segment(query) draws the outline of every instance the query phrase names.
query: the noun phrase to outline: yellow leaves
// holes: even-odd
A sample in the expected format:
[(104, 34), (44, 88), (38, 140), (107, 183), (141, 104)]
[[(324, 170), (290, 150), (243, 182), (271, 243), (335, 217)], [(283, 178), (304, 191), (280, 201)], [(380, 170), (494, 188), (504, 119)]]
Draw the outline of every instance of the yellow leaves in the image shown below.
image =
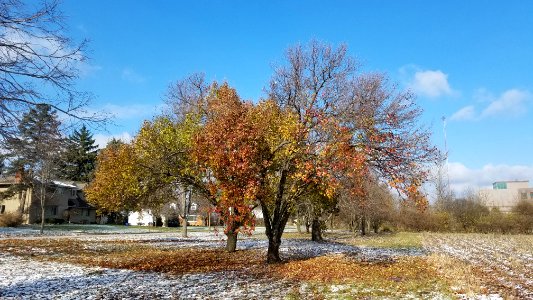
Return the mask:
[(254, 106), (251, 112), (251, 118), (259, 127), (268, 145), (271, 152), (279, 159), (291, 157), (298, 151), (297, 142), (298, 144), (298, 135), (302, 129), (297, 117), (292, 112), (281, 110), (277, 104), (271, 100), (265, 100)]
[(99, 154), (97, 160), (97, 167), (94, 180), (91, 183), (85, 190), (88, 202), (94, 205), (105, 211), (118, 211), (126, 208), (131, 208), (137, 206), (134, 202), (140, 192), (139, 183), (136, 176), (134, 175), (137, 171), (138, 165), (132, 146), (127, 144), (122, 144), (117, 146), (107, 148), (102, 150)]

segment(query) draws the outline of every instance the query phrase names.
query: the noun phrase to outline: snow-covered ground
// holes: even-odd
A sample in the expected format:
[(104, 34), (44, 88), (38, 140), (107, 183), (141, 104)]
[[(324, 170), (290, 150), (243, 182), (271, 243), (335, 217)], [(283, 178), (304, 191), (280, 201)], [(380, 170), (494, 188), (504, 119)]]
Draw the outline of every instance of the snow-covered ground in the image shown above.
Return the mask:
[[(85, 266), (39, 259), (33, 259), (33, 255), (17, 256), (7, 253), (0, 253), (0, 299), (284, 299), (288, 295), (297, 295), (303, 299), (315, 297), (316, 287), (307, 283), (267, 276), (257, 277), (243, 271), (232, 271), (193, 273), (179, 275)], [(321, 243), (300, 239), (284, 239), (280, 248), (280, 254), (283, 259), (308, 258), (325, 255), (340, 254), (365, 262), (388, 262), (403, 256), (423, 256), (431, 252), (451, 256), (479, 268), (487, 274), (487, 281), (511, 291), (519, 299), (533, 299), (533, 236), (508, 236), (441, 234), (424, 234), (424, 248), (384, 248), (353, 246), (332, 241)], [(129, 241), (163, 249), (187, 248), (222, 249), (226, 243), (224, 234), (193, 227), (185, 239), (179, 230), (94, 225), (88, 226), (65, 226), (49, 227), (41, 237), (38, 230), (31, 227), (14, 228), (0, 228), (0, 241), (8, 239), (75, 239), (98, 251), (116, 242)], [(264, 254), (268, 245), (262, 230), (258, 229), (253, 236), (241, 236), (236, 247), (241, 250), (254, 249)], [(352, 289), (352, 286), (334, 285), (325, 287), (335, 295), (337, 289)], [(497, 293), (474, 297), (478, 299), (501, 299)], [(430, 297), (448, 298), (437, 292)]]
[[(314, 292), (308, 284), (286, 280), (253, 277), (240, 271), (230, 271), (176, 275), (82, 266), (56, 262), (37, 260), (4, 253), (0, 255), (0, 299), (282, 299), (293, 292), (305, 297), (312, 297)], [(225, 243), (224, 235), (206, 231), (191, 231), (188, 238), (181, 237), (181, 232), (143, 232), (141, 228), (127, 228), (113, 231), (108, 228), (93, 227), (95, 232), (105, 230), (107, 234), (90, 234), (86, 232), (66, 231), (48, 231), (44, 238), (70, 238), (88, 242), (103, 241), (133, 241), (164, 248), (222, 248)], [(364, 261), (383, 260), (392, 260), (396, 257), (408, 255), (423, 255), (424, 251), (413, 249), (391, 249), (358, 247), (333, 242), (317, 243), (306, 240), (291, 240), (283, 240), (280, 250), (282, 258), (299, 258), (319, 256), (325, 254), (342, 253)], [(0, 239), (11, 238), (21, 238), (36, 239), (40, 238), (33, 229), (24, 228), (20, 229), (1, 229)], [(256, 237), (243, 237), (238, 243), (238, 249), (258, 249), (266, 253), (267, 241)]]
[(41, 235), (38, 226), (23, 226), (14, 228), (8, 227), (0, 227), (0, 238), (20, 237), (43, 236), (53, 237), (54, 236), (75, 236), (91, 234), (91, 235), (98, 234), (129, 234), (144, 233), (161, 232), (156, 227), (134, 227), (122, 226), (100, 225), (70, 225), (66, 224), (64, 225), (60, 225), (46, 226), (43, 235)]
[(533, 236), (529, 235), (474, 234), (426, 234), (425, 239), (425, 248), (431, 252), (444, 254), (460, 260), (478, 268), (484, 276), (485, 282), (493, 286), (509, 291), (510, 295), (519, 299), (533, 299)]
[(0, 253), (0, 299), (7, 299), (256, 299), (260, 298), (271, 299), (282, 299), (295, 285), (286, 281), (251, 278), (234, 271), (203, 274), (188, 274), (180, 276), (112, 269), (94, 268), (51, 262), (42, 262), (25, 259)]

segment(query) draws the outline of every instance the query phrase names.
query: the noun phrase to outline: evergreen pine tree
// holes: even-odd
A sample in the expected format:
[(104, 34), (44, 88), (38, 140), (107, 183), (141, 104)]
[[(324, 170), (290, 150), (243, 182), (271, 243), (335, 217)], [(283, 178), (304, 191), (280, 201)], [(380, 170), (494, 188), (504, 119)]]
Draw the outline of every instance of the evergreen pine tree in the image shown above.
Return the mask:
[(92, 134), (91, 134), (84, 124), (80, 130), (76, 130), (69, 136), (67, 150), (65, 154), (65, 164), (62, 177), (69, 180), (87, 182), (91, 180), (96, 161), (98, 145), (95, 145), (95, 141)]
[(39, 194), (41, 209), (41, 233), (43, 232), (44, 224), (44, 211), (47, 197), (46, 192), (46, 186), (50, 185), (54, 177), (57, 176), (59, 163), (64, 149), (64, 139), (61, 134), (60, 129), (60, 123), (57, 117), (56, 111), (52, 109), (50, 105), (44, 104), (38, 104), (24, 115), (17, 128), (17, 136), (7, 139), (9, 148), (11, 152), (9, 155), (13, 162), (12, 165), (16, 166), (24, 172), (23, 183), (33, 188)]

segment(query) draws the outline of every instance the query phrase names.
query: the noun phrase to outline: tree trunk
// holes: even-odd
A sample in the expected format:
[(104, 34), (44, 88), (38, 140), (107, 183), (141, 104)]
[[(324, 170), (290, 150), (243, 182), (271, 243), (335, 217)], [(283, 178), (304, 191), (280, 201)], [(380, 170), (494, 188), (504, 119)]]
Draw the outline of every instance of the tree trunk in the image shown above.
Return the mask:
[(227, 238), (226, 251), (229, 252), (235, 252), (236, 250), (237, 239), (238, 233), (232, 230), (226, 233)]
[(305, 217), (304, 220), (305, 220), (306, 232), (308, 235), (310, 232), (310, 227), (311, 223), (309, 221), (309, 217)]
[(265, 233), (269, 240), (269, 244), (267, 254), (267, 263), (278, 263), (282, 261), (279, 255), (279, 248), (281, 244), (281, 237), (285, 227), (290, 217), (290, 206), (286, 203), (283, 202), (283, 198), (287, 175), (287, 171), (283, 170), (280, 177), (280, 181), (278, 184), (278, 190), (276, 196), (276, 200), (274, 209), (271, 212), (265, 202), (259, 199), (261, 206), (265, 223)]
[(188, 237), (187, 232), (187, 227), (188, 227), (187, 223), (188, 223), (187, 219), (187, 215), (184, 215), (183, 221), (182, 236), (184, 237)]
[(45, 215), (45, 196), (44, 194), (46, 190), (45, 191), (44, 185), (45, 184), (41, 183), (41, 192), (40, 196), (41, 212), (41, 220), (40, 233), (41, 235), (44, 233)]
[(267, 255), (267, 263), (271, 264), (272, 263), (277, 263), (281, 262), (281, 259), (279, 255), (279, 250), (281, 243), (281, 238), (276, 235), (275, 236), (269, 237), (269, 241)]
[(24, 212), (25, 202), (25, 193), (22, 191), (20, 191), (19, 194), (19, 211), (21, 214), (21, 216)]
[(299, 211), (297, 213), (296, 223), (296, 227), (299, 234), (302, 234), (301, 225), (301, 217)]
[(374, 233), (376, 233), (377, 234), (379, 230), (380, 222), (379, 222), (375, 220), (372, 221), (372, 226)]
[(321, 234), (320, 221), (318, 217), (315, 217), (312, 222), (312, 241), (323, 241), (322, 235)]
[(366, 219), (364, 213), (363, 216), (361, 218), (361, 235), (364, 236), (366, 235)]

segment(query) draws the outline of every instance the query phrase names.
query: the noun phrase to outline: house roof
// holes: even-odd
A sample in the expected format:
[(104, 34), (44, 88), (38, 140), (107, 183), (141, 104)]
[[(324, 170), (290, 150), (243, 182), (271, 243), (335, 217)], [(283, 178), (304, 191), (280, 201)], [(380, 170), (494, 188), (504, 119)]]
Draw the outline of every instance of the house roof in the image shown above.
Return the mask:
[[(52, 180), (52, 184), (58, 187), (66, 188), (70, 189), (81, 190), (86, 186), (86, 183), (80, 182), (81, 183), (75, 182), (67, 182), (59, 180)], [(0, 176), (0, 185), (5, 186), (9, 186), (13, 185), (17, 183), (17, 179), (16, 176), (15, 176), (9, 175), (11, 176)], [(34, 181), (35, 183), (40, 182), (38, 178), (37, 177)]]
[(16, 177), (14, 176), (0, 176), (0, 184), (12, 184), (16, 183)]
[(60, 181), (55, 180), (51, 182), (53, 182), (53, 184), (54, 184), (61, 187), (75, 188), (79, 188), (76, 185), (70, 184)]

